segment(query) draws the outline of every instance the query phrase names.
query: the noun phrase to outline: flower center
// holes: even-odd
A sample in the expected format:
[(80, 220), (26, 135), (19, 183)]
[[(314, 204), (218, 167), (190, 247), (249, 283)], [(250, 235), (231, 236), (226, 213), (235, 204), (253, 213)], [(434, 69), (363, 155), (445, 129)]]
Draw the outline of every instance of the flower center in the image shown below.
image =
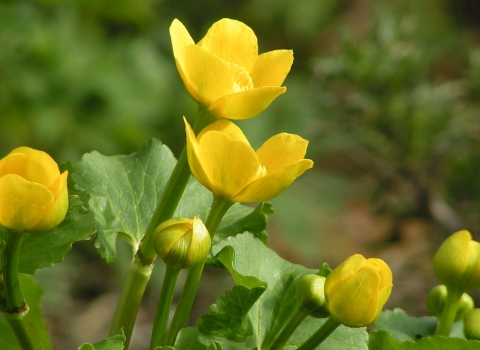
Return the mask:
[(234, 82), (234, 91), (235, 93), (243, 91), (252, 89), (254, 86), (251, 77), (250, 77), (248, 72), (242, 67), (237, 64), (233, 64), (229, 62), (226, 62), (232, 74), (232, 75)]

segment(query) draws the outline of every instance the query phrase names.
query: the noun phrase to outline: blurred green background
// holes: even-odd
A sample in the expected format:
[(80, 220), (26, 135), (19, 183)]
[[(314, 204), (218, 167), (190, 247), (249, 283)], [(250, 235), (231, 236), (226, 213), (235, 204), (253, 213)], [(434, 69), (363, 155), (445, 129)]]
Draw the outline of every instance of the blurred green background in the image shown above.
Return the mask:
[[(281, 48), (292, 48), (296, 59), (285, 84), (289, 90), (258, 117), (239, 123), (255, 147), (274, 134), (285, 131), (310, 139), (308, 155), (316, 165), (273, 203), (277, 213), (269, 219), (270, 246), (287, 259), (316, 268), (326, 261), (333, 267), (355, 252), (384, 258), (393, 269), (395, 287), (389, 307), (400, 306), (413, 314), (424, 314), (423, 294), (436, 283), (429, 260), (444, 237), (460, 229), (469, 229), (476, 239), (480, 239), (480, 18), (480, 2), (473, 0), (234, 0), (178, 1), (166, 0), (3, 0), (0, 4), (0, 157), (21, 144), (48, 151), (58, 161), (79, 161), (83, 153), (95, 150), (108, 155), (136, 152), (143, 141), (154, 136), (166, 144), (178, 155), (184, 143), (182, 114), (193, 120), (197, 106), (185, 91), (174, 64), (168, 29), (173, 18), (180, 19), (198, 41), (212, 23), (225, 16), (243, 21), (257, 33), (260, 52)], [(118, 292), (130, 254), (110, 267), (98, 262), (89, 242), (76, 245), (64, 264), (38, 276), (56, 292), (47, 292), (45, 306), (59, 348), (68, 349), (64, 339), (73, 336), (62, 329), (62, 318), (53, 311), (58, 300), (68, 304), (67, 313), (108, 297), (117, 302), (108, 292)]]

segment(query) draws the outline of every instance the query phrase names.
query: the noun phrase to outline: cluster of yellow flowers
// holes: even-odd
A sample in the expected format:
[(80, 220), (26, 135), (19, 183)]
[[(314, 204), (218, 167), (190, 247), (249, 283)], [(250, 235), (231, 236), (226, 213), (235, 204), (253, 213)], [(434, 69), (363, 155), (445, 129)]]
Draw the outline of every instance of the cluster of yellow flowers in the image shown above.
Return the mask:
[[(253, 31), (241, 22), (229, 19), (222, 19), (211, 26), (204, 38), (196, 44), (180, 21), (174, 20), (170, 28), (174, 56), (178, 70), (187, 90), (216, 120), (196, 135), (185, 119), (185, 124), (189, 165), (195, 178), (215, 195), (229, 202), (256, 202), (268, 200), (278, 195), (291, 185), (294, 180), (313, 165), (313, 161), (305, 158), (308, 141), (297, 135), (282, 133), (271, 137), (255, 152), (240, 128), (228, 119), (238, 120), (254, 117), (267, 108), (275, 99), (287, 90), (282, 85), (293, 63), (293, 54), (291, 50), (277, 50), (258, 55), (257, 39)], [(60, 174), (58, 166), (47, 153), (20, 146), (0, 161), (0, 191), (3, 199), (0, 208), (0, 225), (13, 231), (42, 232), (52, 229), (64, 219), (68, 208), (67, 172)], [(383, 261), (378, 259), (366, 259), (359, 255), (354, 255), (332, 272), (325, 282), (325, 297), (319, 295), (319, 299), (326, 300), (330, 314), (342, 323), (356, 327), (373, 323), (389, 296), (392, 285), (391, 271)], [(191, 219), (176, 218), (161, 224), (156, 230), (154, 244), (159, 255), (168, 264), (172, 264), (179, 268), (189, 267), (205, 257), (210, 247), (210, 235), (199, 218)]]

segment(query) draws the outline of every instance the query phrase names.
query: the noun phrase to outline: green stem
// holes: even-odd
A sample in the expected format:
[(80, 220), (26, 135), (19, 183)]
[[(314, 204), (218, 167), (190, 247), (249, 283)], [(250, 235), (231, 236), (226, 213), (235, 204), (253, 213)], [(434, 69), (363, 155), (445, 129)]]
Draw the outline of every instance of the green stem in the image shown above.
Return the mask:
[(25, 309), (25, 301), (20, 288), (18, 276), (18, 261), (21, 244), (24, 237), (25, 233), (21, 233), (10, 231), (5, 250), (5, 258), (3, 267), (4, 289), (6, 304), (6, 312), (13, 313), (20, 312)]
[(299, 309), (290, 319), (289, 321), (282, 330), (271, 346), (265, 345), (265, 344), (261, 347), (270, 350), (281, 350), (287, 341), (302, 322), (306, 318), (307, 314)]
[(450, 333), (451, 327), (455, 319), (456, 314), (459, 302), (463, 291), (458, 289), (452, 288), (447, 286), (447, 294), (445, 303), (440, 317), (439, 317), (435, 335), (442, 335), (448, 337)]
[(9, 231), (9, 234), (5, 250), (4, 262), (2, 271), (3, 275), (3, 282), (5, 301), (6, 306), (4, 315), (12, 328), (20, 345), (23, 350), (43, 350), (43, 346), (37, 331), (32, 320), (28, 315), (29, 309), (21, 291), (18, 276), (18, 262), (21, 245), (25, 233)]
[[(189, 271), (171, 324), (165, 340), (165, 345), (169, 346), (173, 346), (176, 339), (177, 335), (181, 328), (185, 327), (188, 321), (193, 304), (204, 267), (206, 261), (203, 261), (193, 266)], [(224, 215), (233, 204), (233, 203), (215, 195), (214, 198), (209, 215), (205, 224), (209, 232), (212, 240)]]
[[(185, 146), (179, 158), (154, 212), (145, 233), (144, 238), (138, 250), (136, 255), (129, 268), (117, 306), (110, 330), (110, 336), (123, 327), (126, 340), (125, 350), (128, 350), (130, 339), (138, 310), (155, 261), (156, 256), (153, 246), (153, 239), (152, 235), (156, 227), (161, 223), (172, 217), (188, 182), (191, 175), (187, 155)], [(197, 133), (213, 121), (211, 116), (204, 108), (200, 108), (199, 115), (193, 127), (194, 132)], [(138, 280), (141, 284), (136, 284)]]
[(158, 346), (162, 346), (165, 338), (169, 314), (177, 280), (180, 270), (167, 265), (166, 267), (166, 271), (157, 310), (153, 327), (150, 345), (150, 350), (154, 350)]
[[(184, 147), (178, 159), (175, 167), (163, 192), (148, 226), (140, 248), (141, 257), (147, 263), (155, 258), (156, 254), (153, 247), (153, 232), (158, 225), (172, 217), (187, 185), (191, 175), (190, 167), (189, 166), (186, 147)], [(212, 118), (205, 109), (201, 108), (197, 119), (192, 129), (196, 135), (199, 132), (206, 126), (212, 122)]]
[(153, 270), (153, 264), (148, 265), (144, 265), (137, 255), (130, 266), (117, 306), (111, 326), (110, 331), (110, 336), (112, 335), (122, 328), (126, 337), (124, 348), (128, 349), (136, 317), (144, 291)]
[(297, 350), (313, 350), (325, 340), (341, 323), (332, 319), (330, 316), (321, 327), (309, 338), (299, 347), (298, 346)]
[(4, 315), (7, 320), (17, 339), (20, 346), (23, 350), (43, 350), (44, 348), (41, 341), (32, 319), (31, 319), (28, 306), (25, 303), (25, 308), (22, 312), (16, 313), (4, 313)]

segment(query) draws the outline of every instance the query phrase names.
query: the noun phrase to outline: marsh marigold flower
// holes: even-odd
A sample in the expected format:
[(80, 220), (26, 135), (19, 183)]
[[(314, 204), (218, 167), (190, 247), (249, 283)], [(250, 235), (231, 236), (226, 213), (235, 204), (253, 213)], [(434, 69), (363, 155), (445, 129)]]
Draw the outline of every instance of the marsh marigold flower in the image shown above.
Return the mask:
[(211, 247), (211, 239), (208, 231), (200, 218), (196, 217), (193, 220), (184, 218), (176, 218), (170, 219), (159, 225), (155, 230), (153, 234), (154, 240), (154, 247), (157, 254), (167, 265), (180, 269), (187, 268), (205, 259)]
[(64, 218), (68, 209), (67, 171), (61, 174), (57, 164), (47, 153), (27, 147), (20, 147), (15, 149), (4, 158), (0, 160), (0, 225), (4, 227), (15, 231), (42, 232), (50, 230), (59, 224)]
[(188, 159), (191, 170), (198, 181), (213, 193), (232, 202), (258, 202), (268, 200), (278, 195), (291, 185), (291, 183), (305, 171), (313, 166), (313, 161), (304, 158), (308, 141), (296, 135), (281, 133), (270, 138), (255, 152), (242, 132), (240, 128), (230, 121), (225, 119), (221, 119), (211, 124), (202, 130), (197, 137), (186, 120), (187, 145)]
[(445, 240), (436, 253), (433, 259), (434, 272), (439, 280), (448, 287), (465, 291), (480, 288), (480, 243), (473, 240), (469, 231), (463, 230), (453, 234)]
[(253, 31), (243, 23), (232, 19), (223, 19), (213, 24), (203, 39), (196, 44), (182, 23), (176, 19), (171, 24), (170, 33), (176, 65), (186, 88), (192, 97), (205, 106), (211, 114), (218, 118), (239, 119), (245, 119), (253, 117), (265, 110), (277, 97), (285, 92), (286, 88), (281, 86), (289, 71), (293, 62), (293, 52), (289, 50), (275, 50), (258, 55), (257, 39)]
[(359, 327), (366, 326), (374, 322), (377, 318), (390, 295), (392, 287), (392, 274), (390, 268), (383, 260), (374, 258), (366, 259), (361, 254), (355, 254), (347, 259), (327, 276), (325, 284), (325, 295), (328, 309), (332, 318), (337, 321), (349, 327)]

